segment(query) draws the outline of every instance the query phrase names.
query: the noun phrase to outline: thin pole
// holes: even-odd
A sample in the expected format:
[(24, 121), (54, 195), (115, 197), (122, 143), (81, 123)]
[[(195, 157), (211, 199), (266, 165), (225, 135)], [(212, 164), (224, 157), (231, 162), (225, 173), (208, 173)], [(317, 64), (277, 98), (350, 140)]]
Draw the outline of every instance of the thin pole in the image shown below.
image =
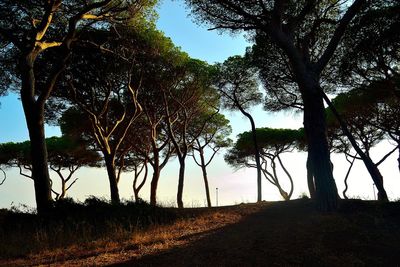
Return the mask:
[(376, 200), (375, 186), (374, 182), (372, 185), (373, 187), (374, 200)]
[(218, 188), (216, 188), (216, 205), (218, 208)]

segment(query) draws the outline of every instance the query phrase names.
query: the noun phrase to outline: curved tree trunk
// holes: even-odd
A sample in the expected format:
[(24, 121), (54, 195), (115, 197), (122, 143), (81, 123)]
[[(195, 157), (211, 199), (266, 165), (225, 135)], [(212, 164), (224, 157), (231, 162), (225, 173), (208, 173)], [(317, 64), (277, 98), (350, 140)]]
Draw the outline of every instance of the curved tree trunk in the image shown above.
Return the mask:
[(251, 124), (252, 137), (255, 151), (255, 158), (257, 170), (257, 202), (261, 202), (262, 200), (262, 173), (261, 158), (257, 139), (255, 122), (254, 121), (253, 117), (247, 112), (237, 103), (237, 105), (242, 114), (246, 116), (249, 120)]
[(111, 199), (112, 204), (119, 204), (120, 202), (119, 192), (118, 187), (117, 178), (116, 174), (115, 169), (114, 157), (108, 153), (104, 153), (104, 157), (108, 176), (110, 189)]
[(356, 159), (356, 154), (353, 158), (353, 160), (351, 161), (347, 159), (347, 155), (346, 158), (346, 159), (350, 164), (350, 165), (347, 172), (344, 180), (345, 188), (343, 191), (343, 195), (345, 199), (349, 199), (348, 198), (346, 194), (348, 189), (348, 178), (352, 168)]
[[(137, 202), (140, 200), (139, 193), (144, 185), (147, 179), (148, 171), (147, 160), (145, 160), (143, 164), (144, 164), (140, 170), (141, 171), (137, 171), (137, 167), (135, 170), (135, 175), (133, 183), (133, 190), (136, 203)], [(137, 187), (137, 182), (139, 177), (143, 170), (144, 169), (143, 179), (142, 180)]]
[(334, 106), (325, 93), (320, 89), (322, 93), (324, 99), (335, 116), (339, 123), (343, 132), (347, 137), (354, 148), (363, 161), (375, 184), (378, 190), (378, 200), (383, 201), (388, 201), (388, 197), (383, 185), (383, 178), (377, 166), (373, 162), (369, 156), (360, 148), (352, 135), (348, 129), (347, 125), (342, 119)]
[(152, 165), (151, 163), (153, 170), (153, 174), (150, 187), (150, 204), (152, 205), (156, 205), (157, 201), (157, 189), (160, 176), (160, 170), (161, 172), (160, 165), (159, 152), (156, 146), (156, 144), (154, 140), (153, 147), (153, 157), (154, 159)]
[(292, 196), (294, 190), (294, 186), (293, 179), (291, 175), (284, 165), (279, 155), (277, 155), (277, 158), (279, 162), (281, 167), (287, 176), (290, 182), (290, 190), (288, 194), (287, 193), (288, 199), (286, 200), (290, 200), (290, 199)]
[(179, 171), (179, 179), (178, 183), (177, 200), (178, 208), (182, 208), (184, 207), (182, 198), (183, 198), (184, 177), (185, 173), (185, 159), (183, 158), (179, 158), (179, 162), (180, 166)]
[(338, 194), (336, 185), (333, 177), (327, 138), (326, 125), (325, 110), (322, 97), (319, 91), (318, 85), (314, 85), (315, 88), (305, 88), (302, 92), (302, 96), (304, 104), (304, 125), (308, 146), (308, 158), (312, 163), (310, 166), (315, 179), (315, 187), (316, 191), (315, 198), (317, 202), (318, 209), (322, 211), (331, 211), (336, 209), (338, 204)]

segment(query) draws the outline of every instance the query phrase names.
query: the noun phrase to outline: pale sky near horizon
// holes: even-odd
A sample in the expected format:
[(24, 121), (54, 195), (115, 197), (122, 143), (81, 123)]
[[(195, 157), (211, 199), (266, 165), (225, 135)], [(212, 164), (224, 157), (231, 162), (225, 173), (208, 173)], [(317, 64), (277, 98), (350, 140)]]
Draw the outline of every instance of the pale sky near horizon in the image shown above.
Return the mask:
[[(192, 57), (204, 60), (210, 63), (221, 62), (231, 55), (243, 54), (248, 43), (242, 36), (221, 35), (214, 31), (208, 31), (205, 27), (194, 24), (187, 16), (188, 12), (181, 1), (164, 0), (159, 7), (159, 19), (157, 26), (179, 46)], [(215, 204), (215, 188), (219, 187), (219, 205), (228, 205), (244, 202), (254, 202), (256, 198), (256, 174), (254, 170), (240, 170), (236, 172), (223, 161), (222, 152), (209, 167), (210, 186), (213, 204)], [(12, 94), (6, 97), (0, 98), (0, 142), (17, 142), (27, 140), (28, 136), (21, 105), (16, 95)], [(33, 182), (21, 176), (15, 170), (8, 170), (8, 177), (6, 181), (0, 188), (0, 208), (8, 208), (12, 205), (25, 204), (29, 206), (34, 206)], [(109, 190), (106, 172), (104, 169), (85, 169), (78, 170), (77, 175), (80, 179), (68, 192), (68, 196), (81, 200), (91, 195), (108, 198)], [(201, 170), (188, 158), (189, 163), (187, 168), (184, 192), (184, 201), (186, 206), (205, 206), (205, 196)], [(302, 126), (302, 116), (289, 113), (270, 114), (264, 111), (259, 107), (255, 107), (251, 111), (256, 121), (257, 127), (298, 128)], [(172, 160), (162, 172), (158, 192), (158, 201), (166, 205), (175, 205), (178, 170), (178, 163)], [(374, 199), (372, 181), (361, 162), (357, 162), (349, 179), (349, 196), (359, 196), (366, 199)], [(305, 153), (293, 153), (283, 156), (288, 168), (294, 178), (295, 186), (294, 198), (307, 191), (305, 168)], [(390, 199), (400, 198), (400, 176), (396, 166), (396, 155), (392, 155), (379, 167), (385, 179), (385, 186)], [(333, 155), (335, 179), (340, 193), (343, 189), (343, 180), (348, 166), (342, 155)], [(237, 112), (225, 113), (231, 121), (233, 132), (233, 137), (239, 133), (250, 129), (250, 124)], [(121, 197), (129, 200), (132, 196), (132, 177), (128, 174), (124, 174), (119, 185)], [(281, 200), (275, 187), (263, 180), (263, 200)], [(378, 160), (384, 152), (389, 150), (390, 146), (386, 144), (374, 150), (374, 159)], [(149, 184), (150, 176), (146, 186), (141, 190), (141, 198), (149, 200)], [(59, 135), (59, 129), (52, 127), (46, 127), (46, 136)], [(53, 174), (56, 187), (58, 178)], [(287, 186), (287, 181), (282, 184)]]

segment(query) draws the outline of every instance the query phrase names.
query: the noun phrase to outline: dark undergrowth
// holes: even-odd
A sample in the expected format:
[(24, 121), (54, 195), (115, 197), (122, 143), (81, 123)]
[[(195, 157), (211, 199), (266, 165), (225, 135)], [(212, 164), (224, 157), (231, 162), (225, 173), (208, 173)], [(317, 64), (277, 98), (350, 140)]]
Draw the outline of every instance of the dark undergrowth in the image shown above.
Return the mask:
[[(342, 200), (338, 211), (327, 213), (317, 212), (314, 203), (307, 199), (285, 202), (250, 204), (243, 204), (229, 207), (213, 208), (212, 211), (221, 214), (232, 212), (243, 215), (236, 223), (222, 228), (191, 244), (159, 255), (150, 255), (134, 262), (127, 262), (127, 267), (132, 264), (140, 266), (167, 266), (172, 261), (176, 266), (192, 266), (192, 262), (205, 263), (198, 266), (264, 266), (265, 261), (272, 264), (265, 266), (399, 266), (400, 262), (400, 202), (381, 203), (376, 201)], [(23, 258), (43, 251), (72, 246), (81, 246), (85, 249), (84, 245), (93, 241), (127, 241), (135, 231), (141, 231), (153, 226), (168, 225), (174, 226), (179, 219), (196, 218), (209, 214), (210, 208), (184, 209), (154, 207), (143, 201), (137, 203), (127, 202), (117, 205), (112, 205), (96, 198), (91, 198), (82, 203), (76, 203), (70, 200), (57, 203), (53, 211), (46, 216), (39, 216), (35, 214), (13, 210), (0, 210), (0, 259)], [(180, 258), (181, 264), (176, 265), (176, 258)], [(255, 212), (247, 212), (255, 207)]]
[(20, 257), (43, 250), (65, 247), (74, 244), (74, 245), (97, 240), (109, 240), (120, 241), (130, 236), (133, 232), (142, 230), (154, 225), (171, 223), (184, 215), (177, 212), (173, 209), (151, 206), (146, 201), (132, 202), (125, 202), (116, 205), (95, 197), (91, 197), (82, 203), (76, 203), (71, 199), (67, 199), (55, 203), (54, 208), (46, 216), (40, 216), (32, 212), (21, 211), (17, 209), (7, 210), (4, 209), (0, 210), (0, 258), (11, 258)]

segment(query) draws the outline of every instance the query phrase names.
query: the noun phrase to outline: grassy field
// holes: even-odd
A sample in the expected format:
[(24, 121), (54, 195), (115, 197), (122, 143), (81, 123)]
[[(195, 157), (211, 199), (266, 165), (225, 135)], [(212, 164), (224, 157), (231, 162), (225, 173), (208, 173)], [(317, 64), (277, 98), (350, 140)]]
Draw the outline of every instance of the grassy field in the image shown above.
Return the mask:
[(181, 209), (152, 207), (145, 203), (125, 203), (115, 207), (96, 199), (91, 199), (82, 204), (67, 202), (60, 204), (50, 216), (42, 217), (32, 214), (2, 210), (0, 214), (0, 266), (27, 266), (32, 265), (69, 266), (319, 266), (400, 266), (400, 202), (380, 203), (372, 201), (351, 200), (342, 202), (339, 211), (332, 213), (317, 213), (311, 200), (295, 200), (288, 202), (265, 202), (257, 204), (245, 204), (227, 207)]

